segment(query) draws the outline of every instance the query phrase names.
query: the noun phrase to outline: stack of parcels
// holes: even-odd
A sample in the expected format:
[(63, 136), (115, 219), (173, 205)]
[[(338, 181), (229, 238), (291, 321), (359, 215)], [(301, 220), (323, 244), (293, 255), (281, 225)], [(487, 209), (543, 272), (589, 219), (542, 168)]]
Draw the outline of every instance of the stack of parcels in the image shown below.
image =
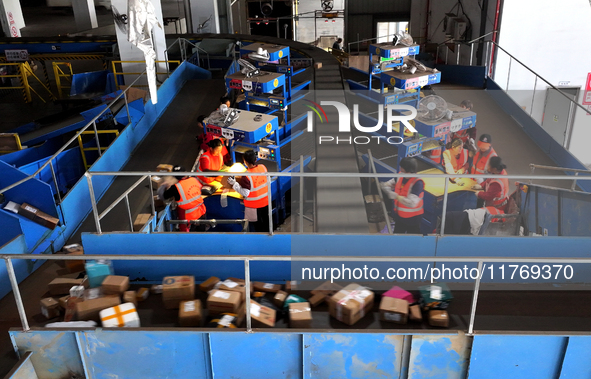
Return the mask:
[(126, 303), (119, 305), (102, 310), (99, 314), (101, 322), (103, 327), (140, 327), (140, 323), (139, 316), (133, 303)]
[[(381, 319), (384, 321), (388, 321), (396, 323), (406, 323), (405, 319), (418, 322), (422, 321), (422, 316), (420, 307), (416, 301), (414, 295), (400, 287), (394, 286), (383, 294), (380, 306)], [(408, 317), (403, 316), (404, 312), (399, 312), (404, 309), (408, 309), (406, 313)], [(397, 301), (388, 300), (385, 298), (396, 299)]]
[(181, 301), (192, 300), (195, 298), (195, 282), (193, 276), (170, 276), (163, 279), (162, 297), (165, 309), (178, 309)]
[(328, 300), (329, 310), (330, 315), (340, 321), (348, 325), (352, 325), (360, 320), (370, 311), (373, 306), (374, 298), (374, 293), (365, 287), (353, 283), (345, 287), (334, 295)]
[(428, 311), (428, 321), (431, 326), (444, 327), (449, 327), (449, 316), (447, 312), (450, 303), (453, 298), (453, 296), (448, 286), (444, 283), (437, 283), (431, 285), (419, 287), (421, 297), (420, 302), (421, 307), (424, 311)]

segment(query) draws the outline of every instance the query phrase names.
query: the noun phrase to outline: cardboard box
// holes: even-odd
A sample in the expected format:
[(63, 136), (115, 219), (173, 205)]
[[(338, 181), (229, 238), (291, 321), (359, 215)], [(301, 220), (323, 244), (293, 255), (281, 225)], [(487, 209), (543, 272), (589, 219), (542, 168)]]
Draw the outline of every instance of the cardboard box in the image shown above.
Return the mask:
[(156, 171), (161, 172), (172, 172), (174, 167), (173, 165), (167, 164), (159, 164), (157, 167)]
[(126, 303), (133, 303), (136, 307), (137, 309), (137, 303), (138, 303), (137, 299), (137, 295), (136, 291), (125, 291), (123, 294), (123, 302)]
[(240, 296), (241, 302), (245, 301), (246, 297), (246, 288), (244, 284), (242, 284), (232, 281), (229, 279), (225, 280), (227, 281), (220, 282), (218, 287), (216, 288), (218, 289), (226, 291), (236, 292), (240, 294)]
[(138, 289), (136, 293), (136, 300), (139, 302), (147, 300), (148, 297), (150, 292), (148, 288), (143, 287), (139, 289)]
[(448, 287), (445, 283), (437, 283), (433, 284), (419, 287), (421, 297), (420, 302), (421, 308), (426, 311), (431, 309), (440, 310), (444, 310), (448, 308), (449, 304), (453, 298), (452, 294)]
[(251, 306), (250, 311), (252, 322), (252, 327), (263, 328), (274, 327), (276, 319), (276, 312), (272, 309), (264, 306), (252, 300), (250, 306)]
[(298, 281), (287, 281), (285, 287), (285, 291), (289, 293), (298, 290)]
[(235, 282), (239, 284), (245, 285), (246, 283), (247, 282), (243, 279), (239, 278), (230, 277), (226, 279), (234, 282)]
[(65, 310), (67, 306), (67, 302), (69, 298), (69, 295), (61, 297), (58, 300), (58, 302), (61, 308), (63, 308)]
[(255, 291), (259, 291), (275, 293), (281, 290), (281, 285), (269, 283), (257, 282), (253, 282), (252, 284), (253, 288)]
[(352, 325), (360, 320), (370, 311), (373, 306), (374, 297), (374, 293), (365, 287), (353, 283), (345, 287), (328, 299), (329, 311), (330, 315), (340, 321), (348, 325)]
[(57, 317), (60, 315), (60, 303), (54, 299), (50, 297), (51, 298), (45, 298), (40, 301), (41, 311), (41, 312), (45, 318), (50, 319)]
[(384, 297), (388, 297), (406, 300), (409, 304), (413, 304), (417, 301), (416, 300), (412, 293), (409, 292), (398, 286), (394, 286), (389, 290), (385, 292), (382, 296)]
[(195, 282), (193, 276), (170, 276), (164, 278), (163, 282), (162, 297), (166, 309), (178, 309), (180, 302), (186, 300), (193, 300), (195, 297)]
[(180, 326), (187, 327), (200, 327), (202, 324), (202, 306), (200, 300), (192, 300), (188, 301), (181, 301), (179, 308), (179, 322)]
[(239, 306), (241, 303), (241, 296), (238, 292), (219, 290), (213, 290), (207, 299), (207, 308), (212, 315), (223, 313), (237, 313)]
[(408, 301), (402, 299), (390, 297), (382, 297), (380, 304), (380, 319), (383, 321), (390, 322), (398, 324), (406, 324), (408, 319), (409, 308)]
[(409, 317), (408, 317), (410, 321), (418, 322), (422, 322), (423, 319), (420, 307), (418, 304), (416, 304), (409, 307)]
[(429, 325), (439, 327), (448, 327), (449, 325), (449, 317), (447, 311), (443, 310), (430, 310), (428, 314), (428, 319)]
[(321, 293), (317, 293), (317, 294), (312, 296), (309, 300), (310, 305), (313, 307), (315, 307), (321, 304), (325, 301), (327, 296)]
[(310, 304), (306, 302), (307, 303), (293, 303), (289, 304), (289, 321), (290, 327), (295, 328), (310, 328), (312, 321), (312, 315), (311, 311)]
[(134, 232), (137, 232), (141, 230), (148, 222), (152, 215), (148, 213), (141, 213), (136, 216), (134, 223)]
[(282, 308), (286, 298), (287, 298), (288, 294), (287, 292), (279, 290), (275, 295), (273, 299), (273, 303), (279, 308)]
[(101, 286), (105, 278), (110, 275), (114, 275), (114, 273), (111, 262), (107, 260), (100, 260), (96, 261), (87, 261), (85, 264), (85, 268), (90, 288), (96, 288)]
[(154, 205), (157, 211), (163, 210), (166, 206), (167, 204), (156, 195), (154, 196), (153, 197)]
[(317, 69), (321, 69), (322, 67), (322, 62), (315, 62), (314, 64), (314, 68)]
[(43, 212), (37, 208), (26, 203), (22, 203), (19, 209), (18, 213), (31, 220), (45, 227), (50, 229), (54, 229), (59, 223), (59, 219), (51, 216)]
[[(84, 271), (85, 267), (85, 260), (66, 260), (64, 262), (66, 270), (71, 273), (82, 271)], [(67, 255), (83, 255), (84, 251), (82, 245), (78, 244), (73, 244), (71, 245), (67, 245), (62, 248), (62, 252)]]
[(332, 296), (342, 289), (344, 288), (340, 285), (336, 283), (332, 283), (328, 281), (322, 284), (310, 292), (312, 296), (320, 293), (328, 296)]
[(140, 321), (139, 316), (133, 303), (130, 302), (105, 309), (99, 312), (99, 316), (103, 327), (140, 327)]
[(121, 294), (129, 289), (129, 277), (123, 276), (110, 275), (106, 277), (101, 286), (103, 294), (107, 295), (112, 294)]
[(52, 296), (68, 294), (70, 293), (70, 289), (74, 286), (79, 286), (83, 284), (83, 279), (58, 278), (56, 278), (50, 282), (48, 286), (49, 292)]
[(244, 302), (240, 304), (238, 311), (236, 315), (236, 319), (234, 321), (235, 326), (239, 328), (242, 327), (246, 317), (246, 303)]
[(96, 299), (88, 300), (81, 301), (76, 303), (76, 311), (78, 320), (83, 321), (89, 320), (100, 321), (100, 311), (109, 308), (113, 307), (120, 304), (120, 297), (116, 295), (108, 295), (110, 296), (101, 297)]

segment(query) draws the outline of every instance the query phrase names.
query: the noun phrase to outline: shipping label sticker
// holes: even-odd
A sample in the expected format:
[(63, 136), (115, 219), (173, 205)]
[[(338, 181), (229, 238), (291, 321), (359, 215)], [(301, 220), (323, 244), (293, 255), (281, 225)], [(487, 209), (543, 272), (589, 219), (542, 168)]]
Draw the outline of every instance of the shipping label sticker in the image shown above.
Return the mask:
[(251, 303), (251, 307), (250, 310), (251, 316), (259, 317), (260, 316), (260, 312), (261, 308), (258, 304)]
[(435, 300), (441, 300), (442, 298), (442, 288), (438, 286), (431, 286), (430, 289), (430, 297)]
[(27, 206), (25, 206), (25, 208), (26, 210), (36, 214), (37, 213), (37, 209)]
[(274, 285), (270, 283), (267, 283), (263, 285), (263, 288), (268, 289), (273, 289)]
[(184, 302), (184, 312), (193, 312), (196, 310), (195, 303), (194, 301)]
[(215, 297), (227, 300), (228, 299), (230, 298), (230, 294), (225, 292), (220, 291), (216, 291), (213, 295), (213, 297)]
[(235, 317), (228, 315), (224, 315), (217, 324), (227, 327), (234, 321)]
[(451, 121), (450, 130), (450, 131), (455, 133), (456, 132), (460, 131), (463, 125), (463, 123), (462, 119), (456, 119)]
[(225, 287), (230, 288), (235, 288), (239, 284), (231, 280), (227, 280), (222, 283)]
[(401, 314), (397, 313), (388, 312), (384, 313), (384, 315), (385, 319), (389, 321), (397, 321), (395, 322), (401, 321)]

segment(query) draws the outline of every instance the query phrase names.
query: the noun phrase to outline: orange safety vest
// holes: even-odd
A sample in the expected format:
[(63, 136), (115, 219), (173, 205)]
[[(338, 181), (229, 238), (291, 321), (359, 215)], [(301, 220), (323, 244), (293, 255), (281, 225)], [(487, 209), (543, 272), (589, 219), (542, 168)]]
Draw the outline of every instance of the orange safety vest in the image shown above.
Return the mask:
[[(268, 205), (267, 177), (263, 176), (247, 176), (251, 186), (249, 196), (244, 199), (244, 203), (245, 207), (252, 208), (262, 208)], [(261, 164), (247, 170), (247, 172), (258, 173), (266, 173), (267, 171), (266, 167)]]
[[(199, 163), (196, 169), (197, 172), (205, 172), (202, 170), (220, 171), (222, 167), (223, 163), (223, 157), (221, 154), (216, 156), (212, 155), (210, 151), (206, 151), (200, 156)], [(211, 183), (216, 180), (222, 180), (217, 177), (210, 177), (198, 176), (197, 179), (204, 185)]]
[(431, 150), (429, 158), (433, 161), (438, 164), (441, 164), (442, 158), (442, 148), (438, 148), (438, 149)]
[(468, 162), (468, 157), (469, 157), (467, 149), (462, 149), (462, 151), (458, 159), (451, 153), (451, 150), (447, 150), (442, 154), (447, 154), (450, 158), (450, 160), (452, 164), (453, 170), (456, 172), (466, 165), (465, 164)]
[[(507, 178), (499, 177), (500, 178), (489, 179), (485, 180), (484, 185), (484, 190), (488, 191), (489, 185), (495, 182), (500, 184), (501, 188), (501, 195), (498, 197), (486, 202), (486, 207), (492, 206), (493, 207), (499, 208), (503, 207), (507, 204), (508, 198), (509, 182)], [(504, 169), (500, 175), (505, 176), (508, 174)]]
[(207, 212), (201, 196), (202, 184), (196, 179), (192, 177), (191, 178), (183, 179), (175, 185), (180, 195), (180, 201), (177, 202), (178, 207), (185, 210), (185, 220), (196, 220), (202, 217)]
[[(405, 218), (409, 218), (422, 215), (424, 212), (423, 207), (423, 203), (424, 191), (419, 196), (420, 200), (416, 207), (412, 208), (407, 207), (396, 199), (394, 202), (394, 209), (400, 217)], [(397, 180), (395, 187), (395, 192), (400, 196), (406, 197), (410, 194), (415, 183), (422, 179), (416, 178), (412, 178), (405, 183), (403, 187), (402, 182), (402, 178)]]
[[(495, 207), (490, 206), (484, 208), (492, 215), (500, 215), (505, 213), (499, 209)], [(503, 219), (495, 218), (490, 222), (502, 222)]]
[(493, 157), (497, 156), (495, 150), (491, 147), (487, 155), (483, 155), (479, 149), (473, 157), (473, 162), (471, 170), (471, 174), (485, 174), (490, 160)]

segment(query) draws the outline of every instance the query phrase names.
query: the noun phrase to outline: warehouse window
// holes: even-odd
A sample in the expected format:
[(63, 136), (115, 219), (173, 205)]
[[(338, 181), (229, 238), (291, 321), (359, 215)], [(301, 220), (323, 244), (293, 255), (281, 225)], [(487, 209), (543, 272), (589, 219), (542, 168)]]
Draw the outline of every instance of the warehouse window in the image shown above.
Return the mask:
[(387, 36), (390, 36), (397, 33), (408, 32), (408, 26), (409, 22), (405, 21), (403, 22), (377, 22), (377, 29), (378, 43), (389, 42), (392, 38)]

